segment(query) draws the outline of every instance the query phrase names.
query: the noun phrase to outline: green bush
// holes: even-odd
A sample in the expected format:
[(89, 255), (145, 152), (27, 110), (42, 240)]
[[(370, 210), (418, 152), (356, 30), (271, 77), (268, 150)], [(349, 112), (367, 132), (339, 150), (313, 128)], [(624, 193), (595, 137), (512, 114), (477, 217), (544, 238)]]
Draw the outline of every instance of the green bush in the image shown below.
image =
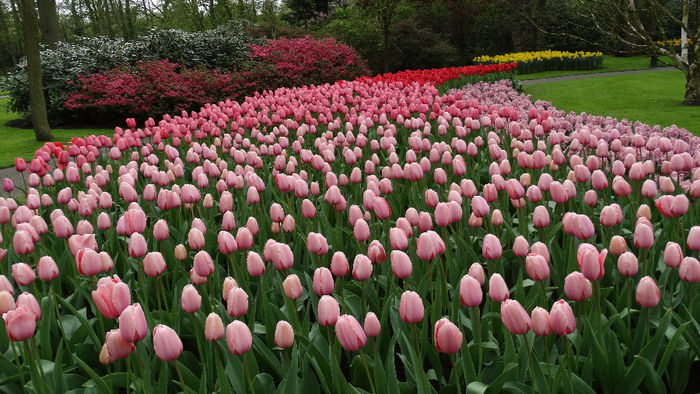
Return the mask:
[[(190, 33), (178, 30), (155, 30), (130, 42), (119, 38), (96, 37), (80, 38), (74, 43), (59, 43), (56, 49), (44, 49), (41, 54), (44, 88), (49, 119), (52, 124), (65, 123), (64, 96), (74, 88), (67, 82), (76, 80), (78, 76), (96, 73), (124, 65), (133, 65), (142, 60), (152, 60), (167, 59), (188, 67), (217, 68), (231, 70), (244, 68), (249, 60), (248, 45), (260, 42), (247, 35), (240, 24), (231, 23), (207, 31)], [(7, 86), (10, 96), (9, 106), (11, 110), (20, 114), (25, 119), (29, 119), (29, 90), (26, 69), (26, 60), (22, 62), (7, 74)]]

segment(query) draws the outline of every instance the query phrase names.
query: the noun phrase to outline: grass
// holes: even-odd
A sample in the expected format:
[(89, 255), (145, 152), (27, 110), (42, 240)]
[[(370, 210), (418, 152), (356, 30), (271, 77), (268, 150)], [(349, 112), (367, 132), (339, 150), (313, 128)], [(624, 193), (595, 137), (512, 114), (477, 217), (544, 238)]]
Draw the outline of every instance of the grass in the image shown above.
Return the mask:
[(552, 82), (523, 86), (524, 92), (532, 95), (533, 100), (539, 99), (549, 101), (558, 108), (566, 111), (585, 112), (590, 114), (615, 117), (619, 120), (626, 118), (630, 120), (639, 120), (653, 126), (658, 125), (665, 127), (675, 124), (688, 130), (696, 135), (700, 135), (700, 106), (692, 107), (681, 105), (684, 93), (685, 79), (680, 71), (667, 71), (649, 73), (595, 77), (575, 80)]
[[(618, 71), (650, 69), (650, 58), (645, 56), (625, 57), (617, 57), (605, 54), (602, 67), (594, 70), (574, 70), (546, 71), (537, 73), (518, 75), (518, 80), (527, 80), (557, 77), (571, 75), (589, 74)], [(659, 65), (670, 63), (670, 59), (660, 58)]]
[[(19, 157), (27, 159), (33, 158), (35, 151), (41, 147), (44, 143), (36, 141), (33, 130), (6, 126), (7, 122), (18, 118), (18, 115), (8, 110), (7, 105), (9, 98), (0, 99), (0, 142), (0, 168), (3, 168), (14, 165), (14, 158)], [(54, 141), (63, 142), (69, 141), (73, 137), (78, 137), (103, 134), (111, 136), (114, 129), (61, 129), (56, 128), (51, 130), (54, 137)]]

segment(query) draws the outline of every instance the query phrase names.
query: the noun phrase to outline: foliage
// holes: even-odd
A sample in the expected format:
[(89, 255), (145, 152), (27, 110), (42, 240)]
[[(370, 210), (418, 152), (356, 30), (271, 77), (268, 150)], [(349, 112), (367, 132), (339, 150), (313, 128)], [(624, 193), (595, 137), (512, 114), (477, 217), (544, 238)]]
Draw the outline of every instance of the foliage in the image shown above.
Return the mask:
[(81, 120), (90, 122), (101, 121), (116, 121), (129, 115), (144, 119), (157, 114), (170, 113), (179, 113), (184, 110), (196, 109), (205, 104), (233, 96), (237, 91), (232, 78), (229, 74), (218, 71), (191, 69), (166, 60), (142, 61), (133, 66), (123, 66), (103, 72), (79, 77), (75, 84), (76, 88), (65, 95), (65, 109)]
[[(249, 60), (247, 45), (258, 42), (247, 35), (240, 24), (228, 24), (209, 31), (190, 33), (173, 29), (153, 31), (130, 42), (120, 38), (92, 37), (79, 38), (75, 43), (60, 42), (56, 49), (44, 49), (41, 54), (45, 96), (47, 100), (47, 109), (50, 121), (55, 124), (65, 121), (64, 98), (73, 87), (68, 82), (77, 80), (78, 75), (95, 73), (125, 65), (135, 65), (139, 60), (152, 59), (169, 59), (189, 67), (197, 67), (229, 69), (243, 68)], [(29, 92), (26, 71), (26, 63), (22, 62), (6, 76), (11, 98), (10, 107), (13, 111), (21, 114), (23, 118), (28, 118), (29, 110)]]
[(319, 40), (307, 36), (300, 38), (271, 40), (262, 45), (252, 45), (250, 56), (255, 65), (250, 71), (251, 78), (255, 81), (257, 90), (307, 85), (317, 85), (325, 83), (330, 83), (340, 80), (350, 80), (361, 75), (366, 75), (369, 71), (360, 56), (354, 49), (331, 38)]

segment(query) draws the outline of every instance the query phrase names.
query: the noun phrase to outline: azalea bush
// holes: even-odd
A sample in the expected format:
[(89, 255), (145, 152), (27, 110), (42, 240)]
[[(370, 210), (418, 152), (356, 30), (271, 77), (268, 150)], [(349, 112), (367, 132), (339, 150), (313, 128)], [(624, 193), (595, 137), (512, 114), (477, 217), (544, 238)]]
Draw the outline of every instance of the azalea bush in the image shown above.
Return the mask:
[(525, 74), (555, 70), (588, 70), (601, 67), (603, 60), (603, 54), (600, 52), (591, 52), (579, 51), (573, 52), (548, 50), (546, 51), (522, 52), (492, 56), (484, 55), (474, 58), (474, 62), (487, 64), (511, 62), (518, 62), (518, 73)]
[(94, 74), (78, 77), (75, 90), (66, 95), (64, 107), (73, 113), (74, 117), (90, 123), (111, 119), (122, 118), (124, 114), (130, 114), (143, 119), (165, 113), (199, 108), (206, 103), (213, 102), (236, 95), (240, 90), (230, 74), (217, 70), (211, 71), (191, 69), (166, 60), (158, 61), (142, 61), (133, 66), (125, 66)]
[(516, 92), (508, 81), (475, 84), (441, 94), (433, 84), (401, 81), (361, 80), (262, 92), (241, 100), (206, 104), (197, 110), (138, 123), (131, 117), (110, 136), (77, 137), (65, 147), (48, 142), (29, 163), (16, 160), (22, 182), (3, 181), (4, 191), (22, 190), (21, 205), (11, 197), (0, 198), (1, 268), (0, 380), (5, 391), (301, 392), (617, 392), (697, 390), (687, 383), (700, 354), (698, 296), (700, 236), (700, 141), (683, 129), (657, 127), (583, 114), (566, 113)]
[(319, 40), (307, 36), (302, 38), (282, 38), (268, 41), (261, 45), (250, 45), (250, 55), (255, 65), (250, 71), (250, 78), (256, 81), (259, 90), (330, 83), (340, 80), (351, 80), (359, 76), (368, 74), (369, 70), (360, 56), (354, 49), (331, 38)]
[[(131, 41), (126, 41), (120, 38), (102, 37), (78, 37), (75, 42), (59, 42), (55, 49), (44, 48), (41, 52), (43, 83), (49, 119), (53, 125), (71, 120), (70, 114), (65, 111), (64, 103), (67, 95), (74, 90), (80, 77), (103, 72), (121, 67), (134, 67), (139, 61), (168, 59), (183, 66), (192, 68), (201, 67), (208, 69), (241, 69), (250, 61), (248, 45), (260, 42), (247, 35), (243, 27), (236, 23), (231, 22), (211, 30), (200, 32), (186, 32), (174, 29), (154, 30)], [(29, 120), (29, 88), (25, 60), (7, 74), (7, 87), (10, 97), (9, 108)]]

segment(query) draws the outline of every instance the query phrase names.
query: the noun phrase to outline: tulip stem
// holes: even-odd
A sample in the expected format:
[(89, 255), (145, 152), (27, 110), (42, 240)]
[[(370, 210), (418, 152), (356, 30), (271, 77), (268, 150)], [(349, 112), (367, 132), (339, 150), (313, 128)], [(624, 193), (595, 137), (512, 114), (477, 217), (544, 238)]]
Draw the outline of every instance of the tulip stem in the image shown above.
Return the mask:
[(138, 349), (139, 348), (138, 344), (134, 344), (134, 356), (136, 357), (139, 370), (140, 370), (141, 380), (142, 380), (141, 384), (142, 390), (145, 386), (145, 381), (146, 383), (145, 374), (145, 370), (143, 366), (143, 363), (140, 356)]
[[(535, 377), (534, 368), (535, 362), (531, 349), (529, 342), (527, 338), (527, 334), (526, 332), (523, 336), (523, 338), (525, 343), (529, 358), (530, 363), (529, 370), (531, 378), (531, 383), (534, 388), (535, 384)], [(540, 390), (544, 389), (540, 387), (539, 390)]]
[(32, 373), (35, 377), (32, 380), (38, 392), (42, 393), (46, 393), (44, 385), (45, 380), (41, 378), (38, 366), (38, 360), (36, 360), (32, 350), (27, 339), (22, 343), (24, 343), (25, 352), (27, 355)]
[(422, 357), (420, 344), (419, 339), (417, 332), (416, 324), (414, 323), (415, 324), (411, 324), (413, 333), (414, 334), (414, 338), (416, 349), (417, 354), (418, 352), (418, 357), (422, 364)]
[(565, 343), (565, 351), (569, 369), (570, 372), (574, 372), (573, 368), (573, 364), (571, 358), (571, 353), (569, 349), (570, 345), (569, 344), (568, 337), (563, 335), (563, 339)]
[[(365, 369), (370, 385), (371, 390), (373, 394), (376, 394), (376, 390), (370, 373), (363, 352), (359, 349), (359, 353)], [(454, 365), (454, 360), (453, 363)]]
[(10, 344), (13, 352), (16, 365), (21, 384), (22, 384), (23, 391), (25, 387), (24, 374), (22, 371), (22, 366), (20, 363), (18, 353), (15, 346), (15, 342), (11, 340)]
[(544, 283), (544, 280), (538, 282), (540, 282), (541, 295), (542, 299), (542, 306), (544, 307), (546, 304), (546, 291)]
[(362, 294), (363, 310), (363, 314), (366, 315), (367, 313), (367, 304), (365, 286), (365, 281), (361, 281), (362, 283)]
[[(187, 387), (184, 382), (184, 381), (178, 361), (174, 361), (176, 371), (178, 375), (179, 380), (184, 393), (186, 394), (190, 393)], [(244, 361), (244, 365), (245, 367), (245, 363)], [(252, 384), (251, 387), (252, 389)]]
[(477, 374), (477, 378), (479, 378), (481, 374), (482, 362), (482, 346), (481, 342), (482, 338), (481, 331), (481, 326), (479, 312), (479, 307), (477, 306), (472, 307), (473, 317), (473, 321), (476, 327), (476, 337), (478, 349), (478, 357)]
[(631, 329), (631, 281), (632, 281), (631, 277), (627, 277), (626, 289), (627, 297), (627, 325), (628, 333)]

